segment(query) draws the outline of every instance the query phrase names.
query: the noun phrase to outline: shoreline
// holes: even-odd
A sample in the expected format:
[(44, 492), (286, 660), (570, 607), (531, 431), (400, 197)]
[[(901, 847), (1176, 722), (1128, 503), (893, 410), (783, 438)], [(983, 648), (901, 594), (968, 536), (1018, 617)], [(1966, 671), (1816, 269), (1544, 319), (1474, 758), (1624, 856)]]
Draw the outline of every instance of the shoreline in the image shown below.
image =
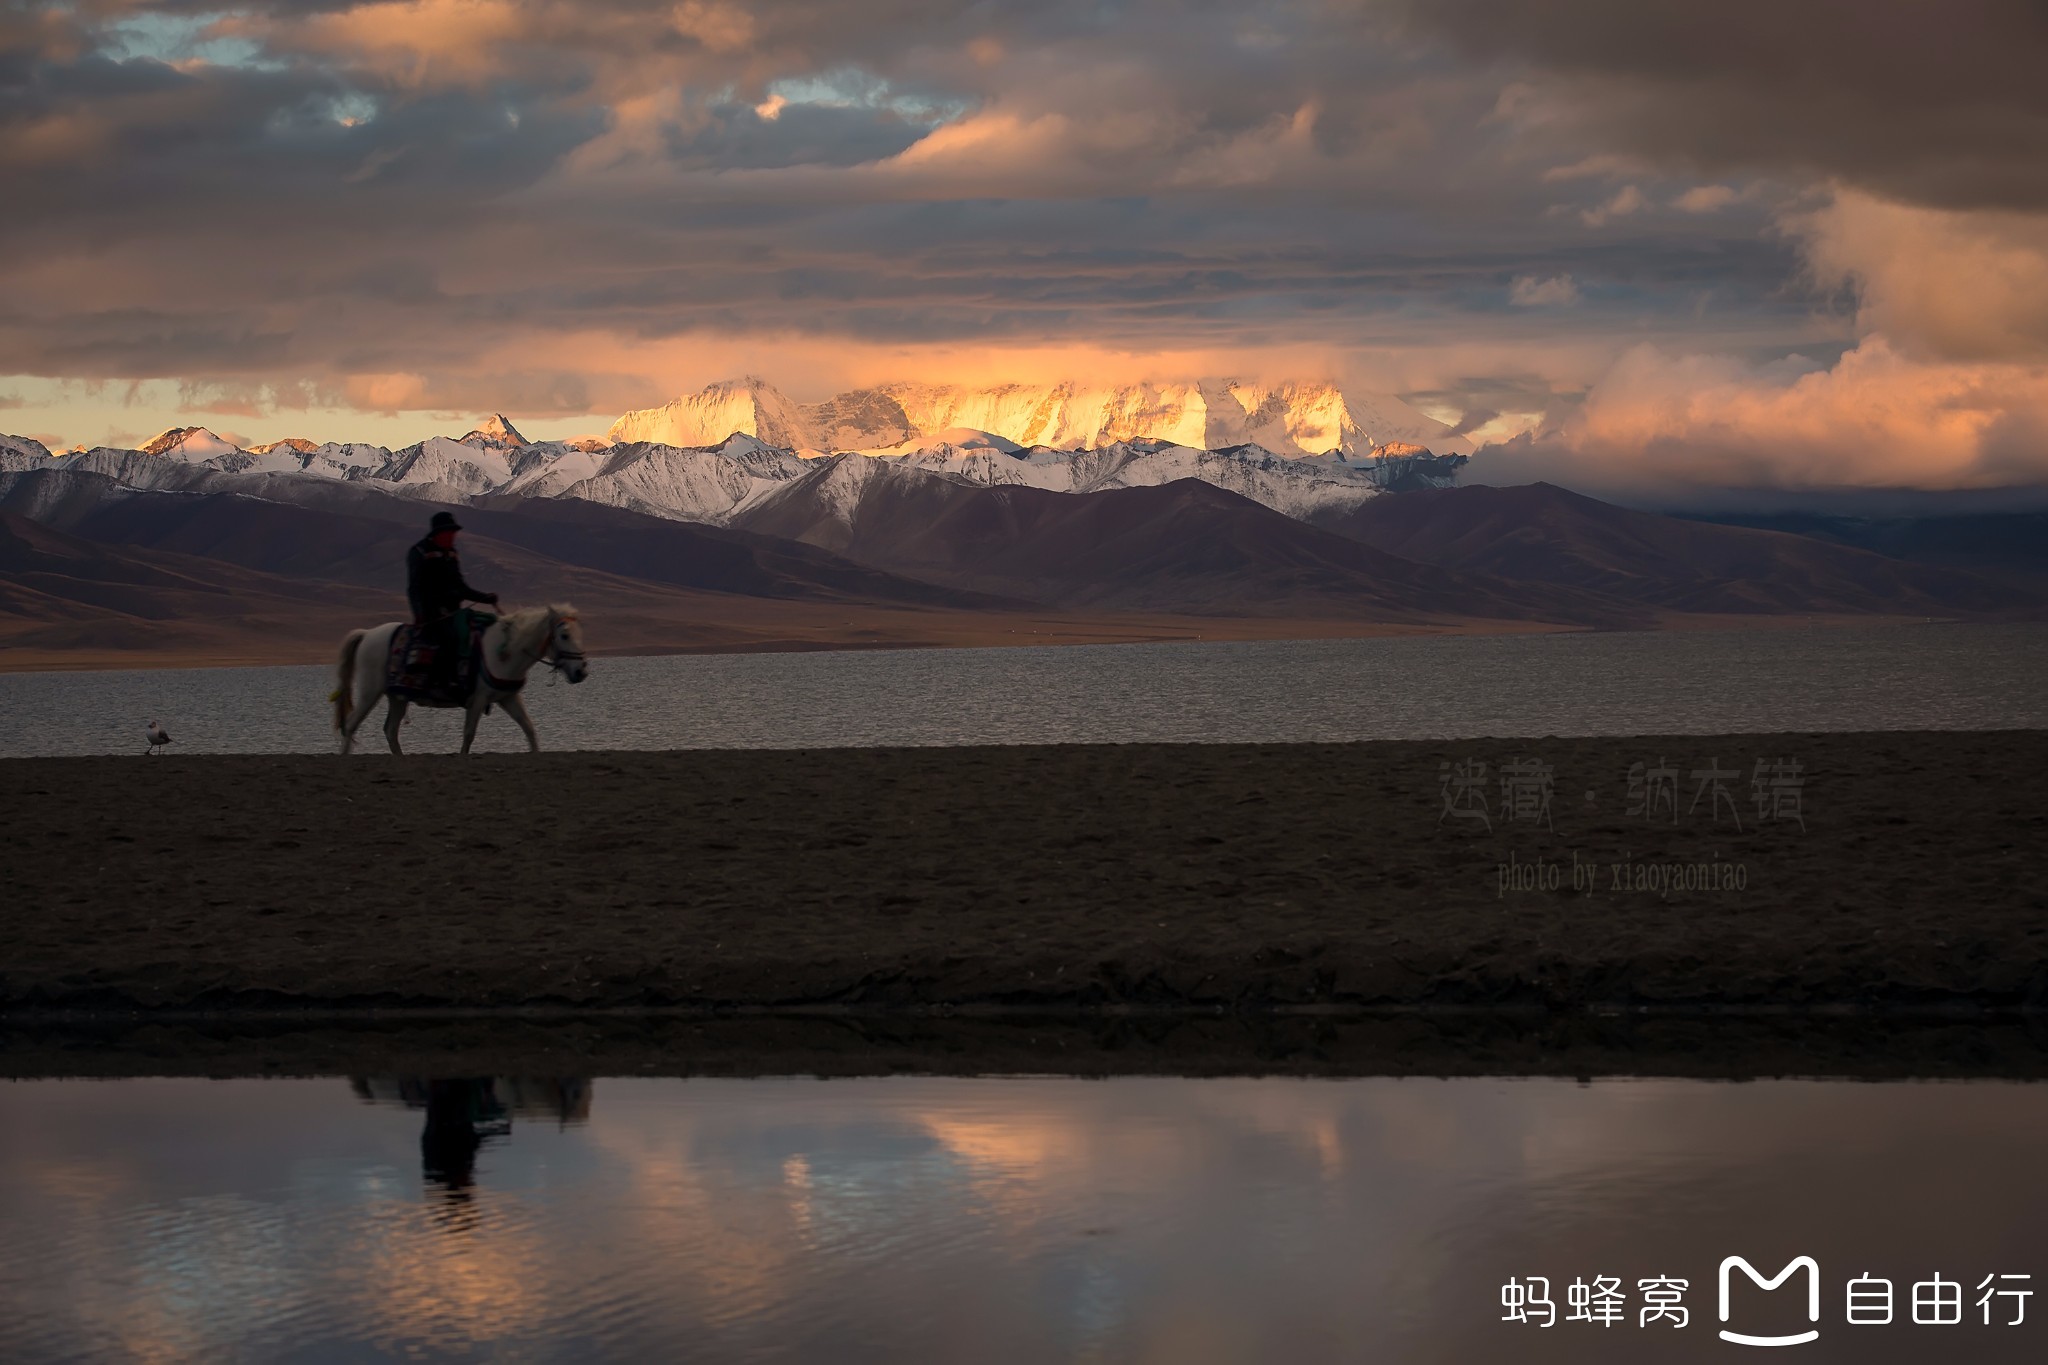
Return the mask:
[(1426, 1010), (1351, 1016), (1053, 1015), (807, 1015), (667, 1016), (573, 1013), (557, 1017), (515, 1013), (401, 1019), (363, 1016), (70, 1019), (0, 1017), (0, 1078), (237, 1077), (385, 1074), (684, 1077), (1059, 1076), (1491, 1077), (1514, 1078), (1662, 1077), (1730, 1081), (1778, 1077), (1867, 1080), (2048, 1079), (2048, 1031), (2038, 1017), (1915, 1018), (1833, 1014), (1705, 1017)]

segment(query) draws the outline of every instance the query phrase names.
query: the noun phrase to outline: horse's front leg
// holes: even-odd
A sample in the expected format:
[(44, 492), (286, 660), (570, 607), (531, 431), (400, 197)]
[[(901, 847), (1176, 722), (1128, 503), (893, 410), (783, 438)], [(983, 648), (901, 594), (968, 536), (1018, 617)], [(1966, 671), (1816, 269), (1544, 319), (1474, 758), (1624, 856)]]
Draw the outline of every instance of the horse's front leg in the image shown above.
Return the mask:
[(535, 728), (523, 704), (523, 699), (516, 694), (506, 698), (498, 704), (515, 721), (526, 737), (530, 752), (538, 752), (539, 748)]
[(387, 717), (383, 727), (391, 753), (395, 755), (403, 755), (399, 738), (399, 730), (409, 705), (407, 701), (397, 696), (391, 696), (388, 700)]
[(470, 753), (474, 737), (487, 702), (487, 693), (480, 687), (472, 696), (466, 708), (461, 753), (466, 755)]

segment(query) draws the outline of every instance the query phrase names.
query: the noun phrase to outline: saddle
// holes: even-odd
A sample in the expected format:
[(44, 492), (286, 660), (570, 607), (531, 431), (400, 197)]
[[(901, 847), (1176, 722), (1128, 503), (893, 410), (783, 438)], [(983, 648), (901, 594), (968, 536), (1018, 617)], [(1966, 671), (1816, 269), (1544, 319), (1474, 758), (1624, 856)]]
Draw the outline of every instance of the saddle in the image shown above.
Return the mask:
[[(386, 691), (414, 703), (429, 706), (464, 707), (475, 690), (483, 668), (483, 642), (486, 629), (498, 619), (494, 614), (466, 609), (457, 614), (453, 646), (440, 644), (425, 627), (403, 622), (394, 633), (386, 670)], [(441, 649), (451, 647), (458, 651), (458, 660), (445, 687), (429, 687), (429, 681)]]

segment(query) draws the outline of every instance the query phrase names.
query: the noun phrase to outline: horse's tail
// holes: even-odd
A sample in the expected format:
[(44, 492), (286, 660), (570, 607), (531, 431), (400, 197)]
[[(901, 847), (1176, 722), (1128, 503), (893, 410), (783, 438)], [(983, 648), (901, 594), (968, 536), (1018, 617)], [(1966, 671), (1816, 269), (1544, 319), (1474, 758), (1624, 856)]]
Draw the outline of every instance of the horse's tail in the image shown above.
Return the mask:
[(337, 668), (337, 688), (329, 696), (334, 708), (336, 730), (344, 729), (353, 707), (352, 688), (353, 673), (361, 643), (369, 631), (358, 629), (347, 635), (342, 643)]

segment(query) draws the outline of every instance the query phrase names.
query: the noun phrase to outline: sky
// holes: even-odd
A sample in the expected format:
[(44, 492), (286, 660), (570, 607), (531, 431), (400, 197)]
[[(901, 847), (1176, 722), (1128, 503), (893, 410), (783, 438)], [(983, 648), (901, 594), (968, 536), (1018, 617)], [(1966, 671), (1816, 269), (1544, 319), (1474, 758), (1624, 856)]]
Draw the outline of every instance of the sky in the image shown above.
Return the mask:
[(535, 438), (601, 432), (619, 413), (750, 372), (805, 400), (865, 382), (1312, 377), (1400, 395), (1485, 440), (1510, 472), (1611, 489), (1992, 489), (2048, 482), (2048, 9), (2030, 0), (1337, 0), (952, 3), (947, 0), (286, 0), (237, 8), (184, 0), (16, 0), (0, 16), (0, 429), (61, 445), (135, 442), (169, 425), (200, 423), (244, 443), (294, 436), (401, 444), (501, 411)]

